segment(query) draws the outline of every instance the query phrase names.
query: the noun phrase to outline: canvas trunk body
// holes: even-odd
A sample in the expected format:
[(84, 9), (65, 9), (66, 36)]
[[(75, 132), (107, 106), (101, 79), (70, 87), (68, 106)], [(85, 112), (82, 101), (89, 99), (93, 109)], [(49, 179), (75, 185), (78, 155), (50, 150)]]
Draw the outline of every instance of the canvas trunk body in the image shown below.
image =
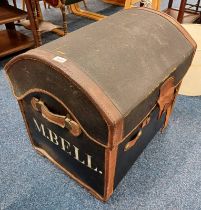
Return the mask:
[(7, 64), (6, 69), (14, 93), (19, 103), (31, 141), (35, 149), (88, 189), (98, 198), (102, 200), (107, 200), (115, 188), (154, 135), (167, 124), (178, 89), (183, 77), (191, 63), (195, 51), (196, 45), (190, 36), (177, 22), (167, 15), (152, 10), (132, 8), (113, 15), (103, 20), (78, 30), (50, 43), (21, 55), (15, 58)]

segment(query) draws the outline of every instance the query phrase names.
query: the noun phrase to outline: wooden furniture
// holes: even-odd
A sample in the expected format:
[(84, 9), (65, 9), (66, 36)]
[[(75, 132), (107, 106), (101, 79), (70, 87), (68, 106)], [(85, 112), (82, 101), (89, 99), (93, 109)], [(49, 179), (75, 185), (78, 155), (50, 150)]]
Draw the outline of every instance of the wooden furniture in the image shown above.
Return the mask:
[[(40, 6), (39, 1), (40, 0), (31, 0), (31, 4), (32, 8), (27, 8), (27, 11), (30, 12), (31, 12), (38, 29), (37, 32), (38, 37), (42, 36), (41, 35), (41, 33), (48, 32), (50, 31), (55, 33), (59, 35), (59, 36), (63, 36), (64, 34), (63, 30), (61, 29), (62, 27), (58, 25), (56, 25), (50, 22), (43, 19), (43, 17)], [(23, 20), (22, 22), (21, 20), (19, 24), (24, 26), (25, 28), (30, 30), (31, 28), (31, 24), (29, 20)]]
[(191, 12), (196, 13), (200, 13), (199, 19), (198, 22), (201, 23), (201, 0), (197, 0), (197, 2), (193, 4), (194, 3), (188, 3), (188, 0), (186, 3), (186, 8), (185, 9)]
[[(198, 10), (200, 6), (199, 7), (200, 1), (201, 0), (198, 0), (196, 5), (190, 4), (187, 3), (187, 0), (181, 0), (180, 7), (179, 9), (172, 8), (173, 0), (169, 0), (168, 8), (165, 10), (164, 11), (164, 12), (173, 17), (179, 22), (182, 23), (192, 23), (199, 19), (200, 17), (200, 12)], [(195, 7), (197, 8), (193, 10), (192, 8), (188, 8), (186, 7), (190, 5)]]
[[(26, 5), (25, 0), (22, 0), (22, 9), (25, 10)], [(45, 9), (47, 8), (47, 4), (45, 0), (43, 0), (43, 2)], [(48, 3), (48, 8), (50, 8), (50, 5)], [(17, 0), (13, 0), (15, 1)]]
[[(39, 43), (39, 39), (37, 36), (36, 24), (35, 23), (32, 16), (27, 15), (29, 14), (26, 12), (21, 10), (14, 6), (9, 5), (7, 0), (2, 0), (0, 3), (0, 24), (5, 24), (6, 29), (0, 31), (0, 57), (3, 57), (12, 53), (29, 48), (40, 45)], [(23, 34), (16, 30), (14, 22), (29, 17), (32, 24), (32, 30), (34, 39), (27, 36)], [(31, 6), (28, 1), (28, 7), (31, 8)]]
[[(84, 10), (80, 9), (78, 2), (82, 1), (86, 9), (86, 4), (84, 0), (67, 0), (69, 1), (63, 0), (46, 0), (45, 2), (49, 5), (55, 8), (59, 8), (61, 10), (63, 21), (63, 30), (62, 27), (58, 25), (54, 25), (53, 23), (44, 20), (43, 17), (40, 6), (39, 1), (40, 0), (31, 0), (33, 7), (32, 13), (34, 14), (34, 19), (38, 26), (38, 36), (40, 36), (40, 33), (51, 31), (59, 35), (59, 36), (63, 36), (67, 34), (67, 25), (66, 8), (67, 6), (68, 11), (71, 12), (76, 15), (89, 18), (95, 20), (100, 20), (106, 17), (104, 16), (99, 14)], [(29, 21), (24, 21), (20, 23), (26, 28), (31, 29)]]
[[(60, 8), (61, 12), (62, 12), (63, 22), (64, 35), (67, 34), (67, 24), (66, 11), (66, 7), (67, 7), (69, 11), (78, 16), (86, 17), (90, 19), (96, 20), (97, 21), (102, 19), (106, 17), (105, 16), (100, 14), (95, 13), (85, 10), (80, 9), (80, 8), (78, 3), (83, 0), (46, 0), (47, 3), (53, 7), (58, 8)], [(85, 6), (86, 9), (86, 6), (85, 1), (83, 1)], [(35, 1), (38, 2), (38, 0)]]

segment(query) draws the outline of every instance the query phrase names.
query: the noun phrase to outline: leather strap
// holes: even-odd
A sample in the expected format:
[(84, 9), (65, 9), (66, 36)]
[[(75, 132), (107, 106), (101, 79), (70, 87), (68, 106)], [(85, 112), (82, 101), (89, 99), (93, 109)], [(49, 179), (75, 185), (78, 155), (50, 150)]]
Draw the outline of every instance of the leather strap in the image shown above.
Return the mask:
[(74, 136), (78, 136), (81, 134), (81, 130), (79, 124), (76, 122), (70, 119), (69, 116), (64, 116), (55, 114), (50, 111), (44, 103), (44, 102), (34, 97), (31, 100), (32, 107), (37, 111), (41, 113), (44, 118), (50, 122), (55, 124), (63, 128), (67, 128), (72, 135)]
[(159, 98), (157, 102), (159, 106), (160, 110), (158, 118), (160, 119), (162, 115), (162, 114), (166, 112), (165, 122), (164, 125), (163, 130), (166, 126), (167, 127), (170, 115), (171, 115), (173, 107), (178, 91), (178, 90), (180, 86), (180, 82), (179, 84), (175, 86), (174, 83), (175, 78), (171, 77), (167, 79), (161, 87), (160, 89), (160, 93)]

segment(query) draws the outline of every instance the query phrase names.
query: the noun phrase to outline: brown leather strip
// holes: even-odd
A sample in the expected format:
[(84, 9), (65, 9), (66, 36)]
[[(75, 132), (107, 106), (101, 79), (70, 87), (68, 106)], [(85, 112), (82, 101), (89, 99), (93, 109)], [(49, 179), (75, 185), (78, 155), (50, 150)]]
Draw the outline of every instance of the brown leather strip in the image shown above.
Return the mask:
[(59, 126), (63, 128), (67, 128), (73, 136), (79, 136), (81, 134), (81, 130), (78, 123), (77, 123), (69, 118), (70, 117), (55, 114), (50, 111), (46, 106), (43, 101), (41, 101), (38, 99), (34, 97), (33, 97), (31, 101), (32, 106), (36, 111), (40, 112), (45, 119), (50, 122)]
[(59, 115), (54, 114), (49, 111), (45, 104), (36, 98), (33, 97), (31, 101), (32, 106), (34, 109), (42, 114), (42, 116), (50, 122), (55, 124), (63, 128), (65, 128), (65, 116)]
[(105, 165), (106, 163), (105, 172), (105, 188), (104, 197), (107, 201), (112, 194), (114, 189), (114, 181), (116, 165), (116, 161), (117, 157), (118, 147), (114, 147), (111, 151), (111, 149), (106, 149), (105, 152)]
[(160, 93), (159, 98), (157, 102), (159, 106), (160, 110), (159, 115), (159, 119), (162, 115), (164, 111), (165, 113), (170, 105), (171, 106), (172, 103), (174, 99), (175, 88), (174, 83), (174, 79), (173, 77), (169, 77), (171, 78), (167, 79), (161, 87), (160, 89)]
[(197, 48), (197, 44), (196, 43), (192, 37), (186, 30), (186, 29), (183, 28), (181, 24), (172, 17), (170, 15), (166, 14), (166, 13), (151, 9), (143, 7), (141, 7), (137, 9), (145, 10), (149, 12), (155, 13), (165, 18), (174, 25), (176, 26), (176, 27), (185, 37), (191, 44), (195, 49)]
[(72, 80), (80, 88), (83, 93), (87, 95), (99, 111), (105, 120), (108, 126), (109, 131), (108, 140), (108, 146), (118, 145), (117, 144), (121, 139), (114, 138), (112, 132), (112, 126), (118, 123), (122, 120), (122, 116), (118, 109), (115, 106), (111, 101), (104, 93), (100, 87), (93, 81), (82, 71), (79, 68), (81, 67), (76, 66), (73, 62), (68, 59), (64, 64), (58, 62), (52, 59), (57, 55), (55, 55), (49, 52), (41, 50), (42, 49), (34, 49), (13, 59), (7, 66), (6, 64), (5, 70), (8, 71), (14, 63), (21, 61), (19, 60), (28, 59), (36, 59), (41, 62), (44, 63), (60, 73), (65, 77)]
[[(114, 181), (116, 165), (117, 155), (118, 150), (118, 146), (116, 144), (113, 148), (105, 149), (105, 191), (104, 196), (106, 201), (112, 194), (114, 189)], [(119, 123), (115, 124), (114, 128), (111, 133), (112, 133), (112, 138), (113, 138), (112, 142), (117, 142), (121, 140), (123, 135), (123, 121), (119, 121)]]
[(181, 85), (182, 81), (177, 85), (175, 86), (175, 90), (174, 97), (173, 101), (171, 105), (167, 111), (165, 125), (164, 123), (164, 128), (166, 128), (168, 124), (169, 118), (171, 116), (174, 106), (176, 99), (177, 96)]
[(159, 106), (160, 110), (159, 114), (159, 118), (161, 118), (162, 114), (165, 113), (166, 113), (165, 121), (162, 130), (167, 127), (171, 113), (172, 113), (173, 107), (176, 100), (177, 95), (181, 84), (181, 82), (176, 85), (174, 85), (174, 80), (176, 80), (172, 77), (169, 77), (161, 87), (160, 90), (160, 94), (159, 98), (157, 102)]

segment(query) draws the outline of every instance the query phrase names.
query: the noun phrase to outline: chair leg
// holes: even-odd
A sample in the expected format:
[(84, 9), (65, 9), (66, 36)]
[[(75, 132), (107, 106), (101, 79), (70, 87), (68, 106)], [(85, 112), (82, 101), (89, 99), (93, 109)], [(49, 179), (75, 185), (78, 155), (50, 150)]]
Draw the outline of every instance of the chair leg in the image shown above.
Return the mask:
[(63, 21), (63, 25), (64, 35), (68, 34), (67, 33), (67, 18), (65, 5), (64, 0), (62, 1), (62, 5), (60, 9), (61, 9)]
[(44, 0), (43, 1), (45, 10), (46, 9), (47, 9), (46, 1)]
[(43, 20), (43, 17), (41, 9), (40, 4), (38, 0), (35, 0), (35, 4), (37, 13), (37, 16), (39, 20)]
[(181, 0), (179, 11), (177, 19), (178, 22), (181, 23), (183, 22), (184, 12), (186, 4), (186, 0)]
[(88, 10), (87, 5), (85, 0), (82, 1), (86, 10), (87, 8)]
[(73, 12), (71, 10), (71, 9), (69, 5), (67, 5), (68, 14), (69, 13)]
[(16, 9), (17, 7), (16, 0), (13, 0), (13, 4)]
[(200, 3), (200, 0), (198, 0), (197, 3), (196, 8), (196, 12), (198, 12)]
[(37, 13), (35, 12), (37, 9), (35, 0), (28, 1), (30, 0), (25, 0), (23, 1), (27, 4), (26, 5), (29, 15), (29, 20), (31, 24), (31, 29), (34, 36), (35, 43), (36, 47), (38, 47), (42, 45), (41, 34), (39, 30), (39, 25), (37, 15)]
[(172, 8), (173, 0), (169, 0), (168, 4), (168, 8)]

